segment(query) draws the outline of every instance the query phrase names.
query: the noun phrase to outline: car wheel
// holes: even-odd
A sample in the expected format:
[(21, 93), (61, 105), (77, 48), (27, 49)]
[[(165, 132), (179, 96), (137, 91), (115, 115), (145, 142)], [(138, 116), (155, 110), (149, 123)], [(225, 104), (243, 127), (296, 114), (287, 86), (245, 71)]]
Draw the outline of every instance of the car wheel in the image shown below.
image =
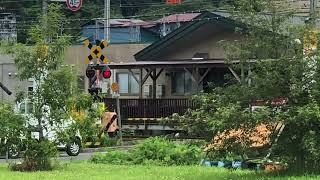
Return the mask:
[(76, 156), (80, 153), (81, 149), (81, 144), (80, 140), (76, 139), (78, 140), (73, 140), (69, 143), (67, 145), (67, 149), (66, 151), (69, 156)]
[(19, 149), (17, 145), (12, 144), (8, 149), (8, 155), (10, 159), (15, 159), (19, 157)]

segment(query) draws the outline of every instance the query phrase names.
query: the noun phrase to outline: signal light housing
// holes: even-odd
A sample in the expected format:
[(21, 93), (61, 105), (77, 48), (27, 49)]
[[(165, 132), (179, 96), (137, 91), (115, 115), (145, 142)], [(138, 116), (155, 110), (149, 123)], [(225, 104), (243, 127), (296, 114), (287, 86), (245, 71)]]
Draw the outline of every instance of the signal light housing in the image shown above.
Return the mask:
[(109, 79), (111, 76), (111, 72), (108, 68), (107, 70), (103, 70), (102, 75), (105, 79)]
[(94, 77), (96, 73), (94, 68), (92, 66), (88, 66), (86, 70), (86, 76), (90, 79)]
[(108, 65), (104, 64), (98, 64), (94, 65), (88, 65), (87, 69), (86, 70), (86, 75), (89, 79), (93, 78), (96, 74), (96, 70), (100, 70), (98, 71), (102, 72), (102, 74), (103, 78), (108, 79), (110, 78), (112, 74), (110, 68), (109, 69)]

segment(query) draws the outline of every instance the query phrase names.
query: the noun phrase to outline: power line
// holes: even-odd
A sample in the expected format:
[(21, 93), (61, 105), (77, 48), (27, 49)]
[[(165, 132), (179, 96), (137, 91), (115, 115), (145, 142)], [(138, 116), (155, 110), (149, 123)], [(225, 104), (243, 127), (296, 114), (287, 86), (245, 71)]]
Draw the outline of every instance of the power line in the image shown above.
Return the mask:
[[(99, 29), (103, 30), (103, 26), (99, 26), (101, 27), (96, 28), (98, 27), (85, 27), (87, 28), (79, 27), (64, 27), (58, 29), (60, 30), (77, 30), (94, 29)], [(187, 22), (198, 21), (209, 21), (222, 19), (226, 19), (226, 17), (222, 17), (221, 15), (221, 17), (205, 18), (196, 18), (189, 21)], [(15, 29), (19, 31), (20, 30), (29, 30), (27, 29), (21, 29), (17, 28), (19, 29)], [(132, 26), (136, 26), (140, 24), (132, 24)], [(268, 18), (263, 18), (266, 20), (271, 20)], [(127, 32), (120, 32), (118, 33), (123, 33), (127, 34)], [(105, 27), (108, 28), (115, 28), (111, 26), (109, 27)], [(5, 30), (10, 30), (8, 29), (2, 29)]]
[[(69, 19), (58, 21), (67, 26), (69, 24), (73, 22), (77, 22), (81, 23), (80, 26), (82, 26), (85, 24), (95, 20), (95, 19), (103, 21), (104, 19), (105, 18), (101, 18), (87, 19), (78, 18), (76, 19)], [(37, 23), (41, 22), (39, 21), (20, 21), (16, 22), (11, 22), (5, 23), (11, 25), (16, 25), (22, 27), (30, 27)], [(129, 19), (143, 17), (161, 17), (161, 18), (165, 15), (175, 15), (175, 13), (173, 14), (167, 13), (163, 14), (162, 12), (162, 14), (144, 15), (134, 16), (130, 16)], [(131, 23), (134, 25), (142, 25), (145, 23), (149, 25), (160, 23), (160, 22), (153, 21), (149, 21), (149, 22), (135, 23)], [(199, 11), (186, 12), (180, 13), (178, 14), (196, 13), (198, 13), (203, 12), (199, 10)], [(225, 11), (221, 11), (217, 10), (214, 12), (224, 12), (228, 13)], [(123, 19), (120, 17), (118, 18), (111, 18), (114, 19)], [(167, 23), (169, 22), (164, 22)], [(83, 23), (84, 22), (86, 23)]]

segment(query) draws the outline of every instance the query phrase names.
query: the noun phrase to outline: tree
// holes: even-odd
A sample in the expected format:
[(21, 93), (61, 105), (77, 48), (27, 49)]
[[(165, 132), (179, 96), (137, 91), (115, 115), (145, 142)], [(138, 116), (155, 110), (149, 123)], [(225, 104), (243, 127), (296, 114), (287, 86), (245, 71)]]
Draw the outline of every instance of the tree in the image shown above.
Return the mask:
[[(188, 112), (183, 116), (174, 116), (189, 132), (217, 137), (222, 133), (227, 133), (226, 137), (230, 136), (230, 130), (240, 129), (250, 135), (258, 125), (263, 124), (271, 126), (278, 122), (285, 126), (277, 144), (272, 144), (272, 136), (266, 147), (272, 149), (271, 159), (285, 162), (294, 167), (298, 165), (300, 170), (305, 168), (317, 169), (319, 146), (319, 134), (316, 130), (320, 128), (319, 105), (319, 72), (318, 49), (308, 54), (303, 54), (303, 43), (305, 34), (310, 33), (310, 25), (294, 26), (290, 23), (294, 14), (276, 1), (254, 0), (256, 1), (237, 0), (231, 8), (233, 12), (231, 17), (245, 26), (235, 30), (243, 35), (244, 40), (235, 42), (222, 42), (228, 57), (228, 63), (235, 59), (240, 60), (239, 65), (231, 64), (240, 74), (240, 83), (232, 79), (222, 87), (214, 88), (211, 93), (195, 96), (200, 108)], [(248, 139), (241, 140), (240, 136), (223, 142), (224, 157), (229, 153), (234, 153), (244, 158), (248, 155), (252, 155), (252, 141)], [(265, 101), (264, 108), (253, 110), (251, 106), (258, 100)], [(279, 106), (271, 104), (278, 98), (286, 99), (286, 103)], [(267, 152), (261, 151), (259, 156), (269, 157)], [(217, 153), (218, 149), (213, 141), (212, 150)]]
[[(60, 11), (61, 7), (59, 5), (51, 4), (47, 14), (40, 17), (40, 23), (32, 27), (29, 33), (28, 41), (34, 45), (32, 46), (28, 46), (21, 44), (16, 44), (13, 48), (7, 44), (6, 48), (6, 52), (13, 55), (15, 63), (18, 68), (21, 80), (32, 78), (34, 81), (35, 87), (34, 92), (30, 95), (28, 97), (33, 104), (34, 109), (31, 115), (37, 120), (37, 125), (34, 130), (39, 131), (39, 143), (29, 139), (27, 146), (28, 146), (24, 159), (25, 159), (26, 170), (42, 170), (46, 165), (50, 170), (49, 158), (55, 154), (50, 150), (53, 148), (47, 148), (52, 146), (42, 132), (50, 126), (50, 125), (61, 124), (70, 117), (70, 107), (68, 103), (75, 91), (73, 91), (75, 79), (74, 74), (70, 67), (62, 67), (63, 61), (63, 54), (65, 49), (69, 43), (68, 39), (63, 36), (58, 36), (60, 24), (63, 19), (63, 16)], [(26, 123), (30, 123), (28, 119)], [(36, 167), (29, 167), (33, 165)]]
[(0, 106), (0, 125), (1, 129), (0, 134), (0, 152), (1, 154), (7, 151), (8, 151), (12, 152), (8, 155), (12, 157), (18, 155), (18, 149), (17, 145), (21, 144), (21, 135), (25, 135), (25, 131), (24, 120), (22, 116), (14, 113), (13, 109), (10, 105), (1, 103)]

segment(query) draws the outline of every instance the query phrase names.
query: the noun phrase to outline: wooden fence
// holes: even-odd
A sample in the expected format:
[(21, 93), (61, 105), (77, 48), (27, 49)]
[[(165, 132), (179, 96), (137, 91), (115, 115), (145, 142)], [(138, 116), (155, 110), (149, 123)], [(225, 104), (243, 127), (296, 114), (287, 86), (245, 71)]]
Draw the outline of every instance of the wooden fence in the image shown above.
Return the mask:
[[(189, 108), (193, 110), (196, 106), (196, 103), (189, 99), (120, 99), (120, 104), (121, 116), (124, 120), (130, 118), (162, 118), (170, 116), (174, 113), (179, 113), (177, 114), (183, 115)], [(106, 106), (109, 111), (116, 111), (116, 99), (110, 98), (106, 98), (104, 101)]]

